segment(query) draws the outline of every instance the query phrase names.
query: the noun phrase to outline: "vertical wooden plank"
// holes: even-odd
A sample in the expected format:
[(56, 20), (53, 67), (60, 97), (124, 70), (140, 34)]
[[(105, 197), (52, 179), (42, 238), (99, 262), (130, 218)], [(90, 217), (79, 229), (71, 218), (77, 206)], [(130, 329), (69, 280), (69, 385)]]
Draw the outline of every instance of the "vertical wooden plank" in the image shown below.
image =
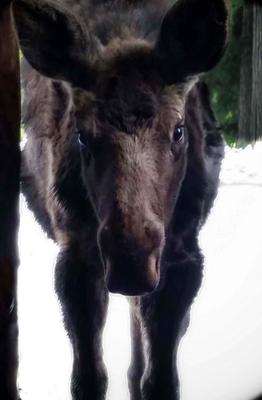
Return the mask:
[(241, 43), (241, 47), (242, 51), (241, 58), (240, 83), (239, 115), (239, 144), (243, 145), (250, 141), (252, 133), (251, 130), (251, 119), (252, 111), (251, 107), (252, 99), (252, 61), (253, 31), (253, 5), (247, 1), (244, 3), (243, 14), (242, 32)]
[(16, 282), (18, 258), (17, 253), (18, 207), (19, 191), (19, 166), (20, 162), (19, 155), (20, 109), (19, 64), (19, 56), (10, 2), (6, 0), (1, 0), (0, 7), (0, 400), (18, 400), (17, 383), (17, 315), (16, 292)]
[(244, 5), (243, 20), (241, 70), (240, 85), (239, 129), (239, 144), (244, 144), (252, 142), (262, 138), (262, 108), (261, 104), (262, 92), (262, 7), (261, 0), (245, 0)]
[(262, 5), (258, 2), (254, 2), (253, 7), (253, 47), (252, 68), (253, 72), (252, 93), (252, 100), (251, 104), (252, 114), (251, 125), (251, 129), (254, 135), (254, 140), (257, 140), (262, 137)]

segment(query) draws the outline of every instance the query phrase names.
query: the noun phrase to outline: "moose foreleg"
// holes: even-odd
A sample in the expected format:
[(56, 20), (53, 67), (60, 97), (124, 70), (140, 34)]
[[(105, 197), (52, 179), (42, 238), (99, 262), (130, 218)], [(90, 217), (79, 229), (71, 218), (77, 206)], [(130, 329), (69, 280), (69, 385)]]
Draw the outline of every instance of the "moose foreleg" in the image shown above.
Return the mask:
[(131, 327), (131, 363), (128, 372), (128, 380), (130, 395), (130, 400), (142, 400), (140, 384), (142, 376), (144, 372), (145, 362), (144, 355), (141, 320), (140, 313), (139, 304), (140, 302), (138, 298), (130, 298), (130, 315), (131, 319), (130, 323)]
[(180, 339), (185, 332), (187, 327), (188, 315), (190, 306), (200, 286), (201, 280), (201, 255), (198, 260), (190, 260), (168, 266), (165, 274), (158, 290), (152, 294), (141, 298), (141, 312), (144, 329), (146, 333), (147, 349), (147, 361), (146, 368), (141, 383), (142, 400), (146, 400), (179, 400), (179, 382), (177, 368), (177, 350)]
[(88, 265), (85, 261), (81, 260), (74, 250), (71, 248), (60, 253), (56, 269), (56, 290), (60, 299), (63, 311), (65, 326), (68, 332), (73, 348), (73, 353), (74, 357), (71, 384), (71, 389), (73, 400), (104, 400), (107, 387), (107, 373), (103, 362), (102, 345), (102, 333), (105, 322), (108, 300), (108, 294), (105, 287), (102, 273), (97, 266), (92, 265)]

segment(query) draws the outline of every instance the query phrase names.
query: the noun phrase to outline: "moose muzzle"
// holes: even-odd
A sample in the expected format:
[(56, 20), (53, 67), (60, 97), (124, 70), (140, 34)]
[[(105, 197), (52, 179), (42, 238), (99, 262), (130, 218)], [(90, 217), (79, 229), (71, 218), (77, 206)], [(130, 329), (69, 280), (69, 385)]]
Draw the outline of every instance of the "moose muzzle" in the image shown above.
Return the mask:
[(164, 235), (162, 227), (158, 224), (150, 223), (145, 224), (144, 234), (130, 237), (108, 226), (101, 230), (99, 236), (99, 241), (101, 253), (105, 268), (106, 283), (110, 292), (131, 296), (137, 296), (146, 294), (152, 292), (158, 285), (160, 278), (160, 262), (162, 250), (164, 242)]

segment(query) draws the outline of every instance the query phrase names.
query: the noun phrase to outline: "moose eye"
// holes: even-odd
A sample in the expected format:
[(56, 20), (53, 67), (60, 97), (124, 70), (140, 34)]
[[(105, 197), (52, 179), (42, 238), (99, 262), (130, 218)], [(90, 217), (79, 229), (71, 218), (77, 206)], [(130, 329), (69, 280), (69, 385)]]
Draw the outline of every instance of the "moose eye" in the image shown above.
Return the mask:
[(173, 142), (178, 143), (182, 141), (183, 141), (185, 132), (185, 126), (182, 124), (180, 124), (176, 126), (174, 130), (173, 137)]
[(85, 161), (86, 165), (89, 165), (90, 163), (92, 154), (91, 153), (91, 141), (90, 136), (86, 130), (77, 129), (76, 132), (79, 145), (82, 150), (82, 154)]
[(88, 136), (85, 131), (81, 130), (77, 130), (77, 132), (78, 142), (81, 147), (88, 148), (89, 146), (89, 140)]

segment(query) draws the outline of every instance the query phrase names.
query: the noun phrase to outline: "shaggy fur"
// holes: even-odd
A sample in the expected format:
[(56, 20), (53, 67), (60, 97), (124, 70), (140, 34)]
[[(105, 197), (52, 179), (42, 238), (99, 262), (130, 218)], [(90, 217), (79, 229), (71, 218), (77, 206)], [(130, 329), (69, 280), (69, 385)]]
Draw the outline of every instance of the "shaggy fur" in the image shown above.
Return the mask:
[(45, 0), (17, 0), (15, 12), (21, 47), (28, 62), (24, 61), (22, 74), (24, 90), (24, 118), (28, 139), (23, 154), (22, 186), (30, 207), (45, 230), (61, 246), (56, 268), (56, 287), (63, 309), (65, 324), (74, 350), (74, 361), (71, 387), (74, 400), (101, 400), (105, 398), (107, 377), (102, 355), (101, 338), (107, 310), (108, 290), (128, 295), (130, 300), (132, 339), (132, 358), (129, 370), (129, 387), (132, 400), (175, 400), (180, 397), (176, 364), (177, 346), (188, 325), (188, 312), (201, 283), (203, 259), (198, 244), (198, 233), (208, 214), (216, 195), (221, 160), (223, 156), (223, 140), (210, 105), (206, 85), (197, 81), (197, 75), (208, 70), (216, 64), (224, 50), (227, 33), (227, 11), (223, 0), (179, 0), (168, 12), (169, 2), (150, 1), (60, 1), (55, 3)]

